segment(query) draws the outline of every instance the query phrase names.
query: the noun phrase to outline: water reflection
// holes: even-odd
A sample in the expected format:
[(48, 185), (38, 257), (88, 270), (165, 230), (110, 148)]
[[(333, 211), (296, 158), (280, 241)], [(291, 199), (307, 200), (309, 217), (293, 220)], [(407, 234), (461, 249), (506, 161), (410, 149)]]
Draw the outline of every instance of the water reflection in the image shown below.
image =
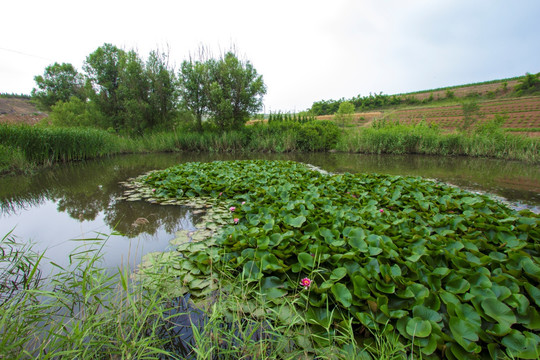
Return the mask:
[(153, 169), (162, 169), (182, 162), (245, 159), (275, 159), (299, 161), (312, 164), (331, 172), (382, 173), (428, 177), (451, 183), (464, 188), (489, 192), (537, 210), (540, 205), (540, 167), (517, 162), (485, 159), (424, 156), (392, 156), (327, 153), (321, 154), (188, 154), (177, 153), (169, 154), (126, 155), (92, 161), (55, 166), (28, 177), (20, 176), (0, 178), (0, 235), (7, 234), (12, 228), (21, 241), (35, 241), (40, 249), (47, 249), (47, 256), (64, 263), (73, 247), (66, 245), (66, 240), (87, 237), (96, 237), (95, 233), (109, 234), (116, 231), (123, 235), (109, 238), (106, 253), (108, 266), (119, 266), (130, 253), (125, 250), (135, 248), (139, 254), (150, 251), (163, 251), (176, 230), (193, 228), (198, 220), (189, 210), (181, 207), (153, 205), (142, 201), (134, 202), (116, 200), (123, 190), (119, 183)]

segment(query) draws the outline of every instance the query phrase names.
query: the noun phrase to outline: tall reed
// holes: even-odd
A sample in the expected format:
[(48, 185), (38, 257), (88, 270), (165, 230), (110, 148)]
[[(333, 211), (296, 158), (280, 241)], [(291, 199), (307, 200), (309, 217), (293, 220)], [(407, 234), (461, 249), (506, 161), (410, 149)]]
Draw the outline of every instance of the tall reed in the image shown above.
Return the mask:
[(102, 130), (86, 128), (60, 128), (40, 127), (25, 125), (12, 125), (0, 124), (0, 142), (4, 145), (10, 146), (18, 149), (23, 152), (29, 161), (40, 163), (49, 163), (79, 160), (97, 157), (116, 152), (118, 151), (117, 144), (117, 137)]
[(487, 157), (525, 161), (533, 163), (540, 163), (540, 138), (529, 138), (505, 132), (499, 129), (485, 132), (481, 131), (450, 133), (445, 133), (437, 127), (421, 123), (417, 125), (404, 125), (396, 123), (387, 123), (383, 122), (372, 127), (353, 132), (344, 133), (336, 147), (337, 151), (361, 153), (392, 154), (424, 154), (448, 156), (464, 156)]
[[(167, 340), (157, 336), (164, 312), (163, 301), (160, 294), (147, 292), (129, 280), (130, 275), (127, 270), (120, 270), (116, 275), (104, 269), (100, 261), (105, 239), (87, 239), (94, 245), (81, 247), (70, 255), (71, 265), (65, 269), (56, 265), (57, 270), (48, 281), (37, 282), (39, 264), (43, 257), (32, 255), (30, 249), (18, 246), (8, 235), (0, 242), (2, 262), (15, 264), (25, 282), (16, 293), (6, 293), (6, 286), (0, 289), (4, 300), (0, 305), (0, 358), (5, 359), (101, 359), (108, 358), (156, 359), (160, 357), (170, 359), (177, 358), (174, 354), (164, 350)], [(13, 279), (13, 271), (6, 277), (0, 276), (0, 280)]]

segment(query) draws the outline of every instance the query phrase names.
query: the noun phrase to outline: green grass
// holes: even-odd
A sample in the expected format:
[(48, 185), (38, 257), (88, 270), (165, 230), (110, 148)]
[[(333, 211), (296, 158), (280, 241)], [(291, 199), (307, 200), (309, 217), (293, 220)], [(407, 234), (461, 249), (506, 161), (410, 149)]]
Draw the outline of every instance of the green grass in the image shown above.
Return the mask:
[[(222, 132), (211, 131), (197, 132), (181, 130), (148, 134), (142, 137), (135, 138), (116, 135), (103, 130), (83, 128), (70, 128), (0, 124), (0, 173), (19, 172), (29, 172), (37, 166), (90, 159), (122, 153), (179, 152), (251, 153), (256, 152), (307, 152), (337, 150), (343, 152), (389, 154), (427, 154), (447, 156), (481, 156), (540, 163), (538, 138), (528, 138), (506, 134), (498, 129), (487, 131), (453, 134), (444, 134), (438, 128), (421, 124), (413, 126), (396, 124), (390, 122), (378, 121), (368, 128), (355, 128), (352, 123), (341, 129), (331, 121), (314, 121), (305, 123), (291, 122), (275, 122), (271, 124), (258, 124), (234, 131)], [(525, 129), (512, 129), (518, 132)]]
[(540, 128), (534, 127), (530, 128), (505, 128), (505, 131), (510, 132), (540, 132)]
[[(85, 239), (86, 244), (69, 255), (71, 261), (68, 267), (56, 266), (56, 273), (50, 279), (43, 279), (38, 267), (45, 259), (44, 254), (33, 253), (31, 245), (18, 243), (10, 232), (0, 240), (0, 264), (7, 265), (0, 269), (0, 359), (248, 359), (288, 359), (307, 358), (308, 353), (316, 353), (319, 359), (368, 359), (367, 354), (384, 359), (405, 359), (406, 347), (396, 341), (391, 333), (379, 334), (362, 350), (349, 325), (327, 337), (328, 346), (319, 348), (302, 315), (295, 310), (294, 298), (278, 307), (272, 306), (262, 295), (260, 290), (246, 283), (239, 285), (231, 273), (221, 272), (222, 282), (213, 300), (201, 306), (202, 310), (181, 308), (160, 293), (152, 290), (133, 280), (128, 270), (108, 271), (102, 267), (101, 259), (106, 238)], [(156, 281), (164, 281), (166, 274), (154, 270)], [(292, 339), (301, 339), (308, 348), (299, 348)], [(173, 330), (179, 328), (184, 335), (180, 338)]]
[(486, 157), (514, 160), (519, 160), (532, 163), (540, 163), (540, 139), (504, 133), (500, 128), (493, 127), (483, 128), (477, 131), (450, 133), (443, 133), (440, 128), (422, 123), (415, 125), (405, 125), (389, 122), (382, 121), (374, 123), (372, 127), (344, 133), (336, 147), (338, 151), (358, 153), (393, 154), (423, 154), (447, 156), (463, 156)]
[(129, 280), (129, 271), (121, 269), (116, 273), (111, 273), (101, 267), (101, 256), (106, 239), (88, 239), (94, 246), (82, 246), (69, 255), (71, 266), (64, 268), (56, 265), (56, 272), (51, 278), (41, 280), (38, 268), (41, 262), (45, 261), (43, 255), (34, 254), (29, 246), (18, 244), (9, 233), (0, 241), (0, 263), (12, 265), (7, 268), (3, 267), (0, 271), (0, 358), (5, 359), (97, 359), (112, 358), (155, 359), (159, 356), (175, 358), (162, 348), (166, 340), (157, 337), (159, 319), (163, 317), (164, 303), (159, 294), (146, 292), (136, 284)]

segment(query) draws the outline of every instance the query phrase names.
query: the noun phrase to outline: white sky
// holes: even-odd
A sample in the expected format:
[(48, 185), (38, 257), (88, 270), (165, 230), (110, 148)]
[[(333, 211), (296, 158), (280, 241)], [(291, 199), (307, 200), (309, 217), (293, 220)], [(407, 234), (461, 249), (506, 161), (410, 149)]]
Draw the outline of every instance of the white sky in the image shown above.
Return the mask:
[(314, 101), (345, 98), (372, 93), (394, 94), (511, 77), (540, 72), (540, 0), (372, 0), (229, 0), (155, 0), (151, 1), (97, 0), (23, 0), (3, 2), (0, 9), (0, 92), (29, 94), (35, 85), (33, 77), (44, 73), (45, 67), (55, 62), (69, 62), (81, 71), (86, 57), (106, 42), (128, 50), (134, 48), (144, 59), (151, 50), (169, 48), (172, 61), (178, 65), (203, 44), (217, 54), (234, 44), (241, 55), (248, 59), (263, 77), (268, 89), (265, 99), (265, 111), (300, 111), (309, 108)]

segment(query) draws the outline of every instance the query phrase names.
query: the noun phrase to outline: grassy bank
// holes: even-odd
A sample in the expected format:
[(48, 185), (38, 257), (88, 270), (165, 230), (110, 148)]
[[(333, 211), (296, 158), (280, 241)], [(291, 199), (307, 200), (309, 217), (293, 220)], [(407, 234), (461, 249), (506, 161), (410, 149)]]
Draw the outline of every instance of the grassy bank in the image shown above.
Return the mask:
[(70, 161), (76, 161), (123, 153), (192, 151), (197, 152), (227, 152), (231, 153), (252, 152), (307, 152), (336, 150), (340, 152), (390, 154), (425, 154), (447, 156), (465, 156), (490, 157), (536, 163), (540, 162), (540, 139), (514, 135), (494, 126), (488, 125), (468, 133), (444, 133), (441, 129), (423, 124), (411, 125), (377, 122), (368, 128), (352, 129), (339, 129), (336, 124), (328, 121), (312, 121), (307, 123), (289, 122), (278, 122), (270, 124), (259, 123), (236, 131), (221, 132), (211, 131), (202, 132), (180, 131), (155, 133), (136, 138), (119, 136), (99, 129), (41, 127), (0, 125), (0, 173), (29, 170), (38, 166)]
[[(280, 308), (273, 308), (262, 295), (252, 296), (260, 290), (246, 283), (235, 283), (235, 291), (231, 292), (230, 287), (236, 279), (227, 271), (221, 273), (222, 281), (210, 306), (197, 308), (182, 297), (170, 298), (167, 294), (148, 287), (146, 283), (133, 281), (133, 274), (121, 269), (116, 272), (104, 269), (101, 262), (103, 247), (107, 239), (85, 239), (86, 244), (70, 254), (71, 266), (64, 268), (57, 266), (54, 275), (47, 277), (39, 271), (40, 264), (46, 260), (46, 254), (33, 253), (31, 245), (18, 243), (10, 233), (0, 239), (0, 273), (0, 359), (202, 359), (296, 359), (305, 352), (293, 344), (290, 338), (301, 338), (313, 348), (317, 346), (316, 340), (305, 333), (310, 326), (294, 308), (295, 304), (291, 302), (283, 304)], [(402, 359), (408, 349), (391, 334), (376, 334), (376, 341), (361, 348), (354, 337), (352, 326), (347, 326), (328, 336), (331, 346), (319, 351), (319, 359), (351, 359), (362, 353), (361, 359), (383, 358), (388, 359)], [(152, 270), (152, 279), (159, 283), (172, 280), (169, 273), (155, 266)], [(255, 305), (264, 316), (253, 316), (243, 304), (255, 299)]]
[(158, 294), (149, 294), (128, 280), (130, 275), (126, 270), (112, 275), (101, 267), (100, 260), (105, 239), (88, 239), (86, 247), (81, 247), (70, 255), (72, 267), (64, 268), (58, 266), (55, 274), (47, 279), (39, 270), (40, 263), (46, 261), (44, 255), (34, 253), (29, 245), (18, 243), (9, 233), (0, 240), (0, 275), (0, 359), (81, 359), (126, 358), (146, 359), (159, 357), (172, 358), (163, 348), (166, 342), (157, 335), (159, 329), (157, 320), (161, 319), (166, 305)]
[(462, 132), (446, 133), (439, 128), (421, 123), (417, 125), (408, 125), (380, 122), (369, 128), (344, 133), (336, 147), (337, 151), (372, 154), (422, 154), (446, 156), (462, 156), (485, 157), (523, 161), (533, 163), (540, 163), (540, 139), (521, 136), (507, 133), (500, 128), (487, 126), (467, 133)]

